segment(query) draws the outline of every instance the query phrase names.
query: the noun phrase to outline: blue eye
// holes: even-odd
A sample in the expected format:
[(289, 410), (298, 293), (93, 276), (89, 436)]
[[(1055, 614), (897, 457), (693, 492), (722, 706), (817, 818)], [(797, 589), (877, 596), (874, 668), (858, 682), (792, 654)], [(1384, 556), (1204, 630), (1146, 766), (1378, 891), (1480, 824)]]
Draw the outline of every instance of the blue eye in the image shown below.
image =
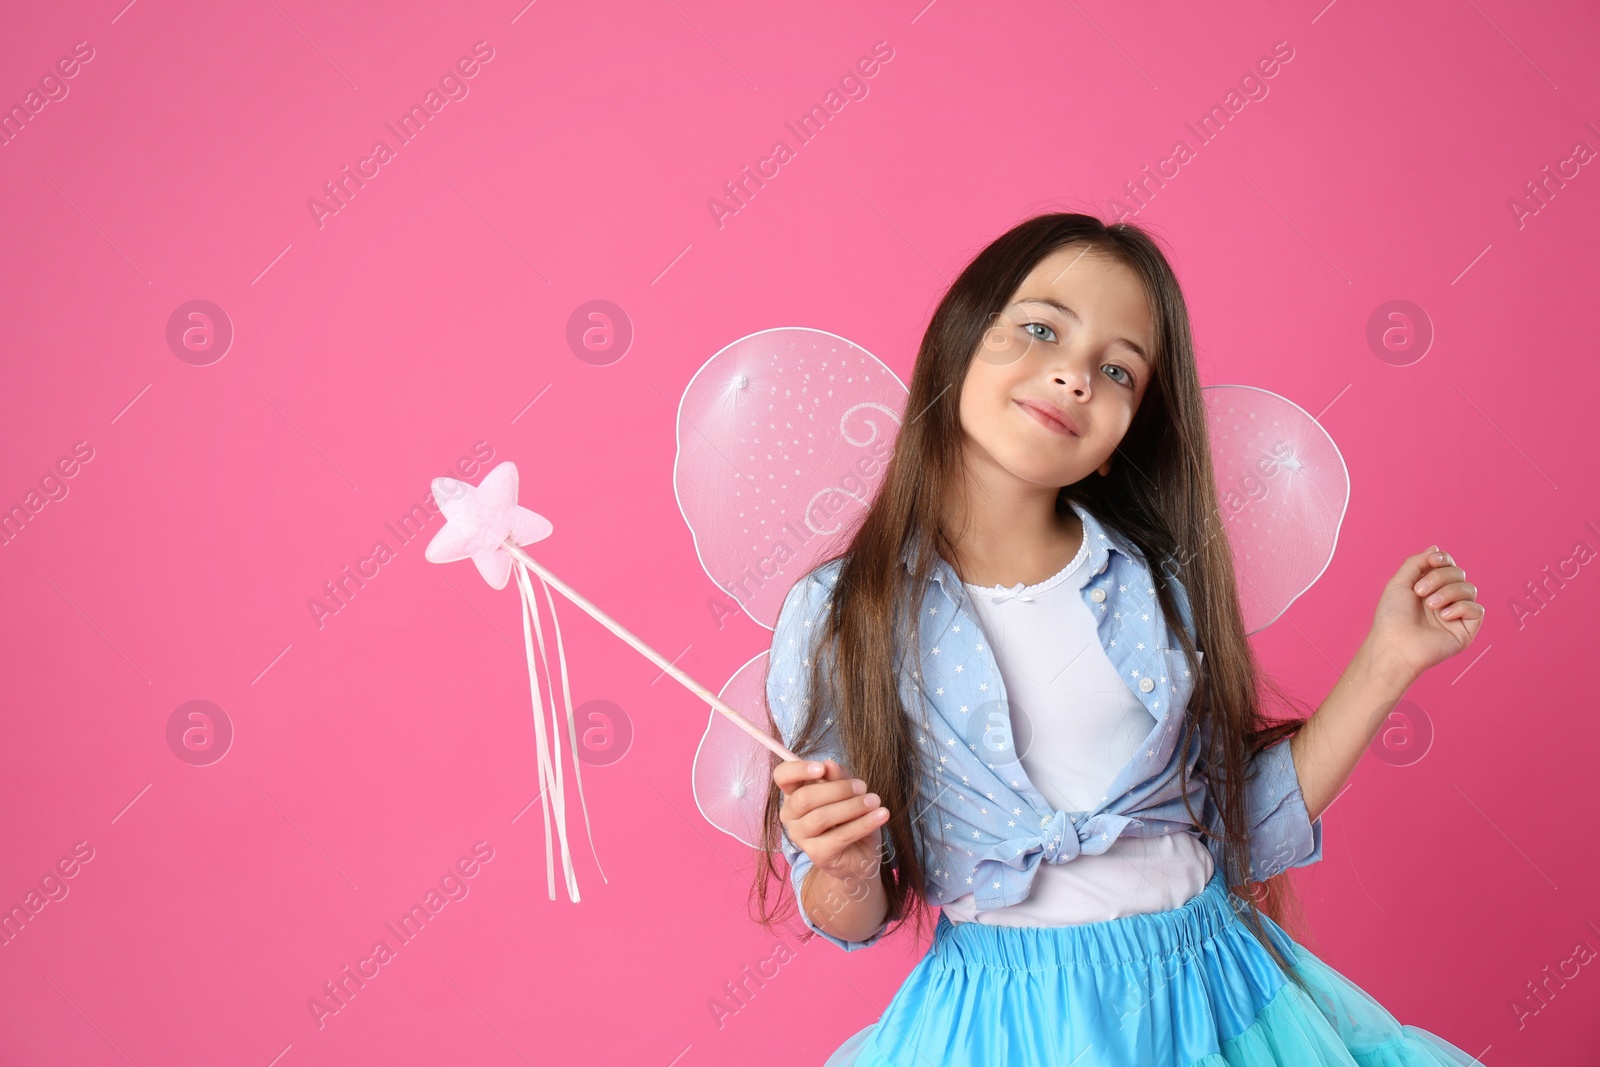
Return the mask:
[(1052, 340), (1056, 339), (1055, 331), (1047, 324), (1036, 322), (1032, 322), (1024, 325), (1025, 330), (1035, 326), (1039, 327), (1049, 333), (1050, 337), (1041, 337), (1038, 335), (1033, 335), (1036, 339), (1043, 340)]
[(1122, 384), (1132, 388), (1134, 384), (1133, 376), (1124, 368), (1119, 365), (1113, 364), (1108, 364), (1107, 367), (1120, 371), (1124, 374), (1124, 379), (1116, 379)]

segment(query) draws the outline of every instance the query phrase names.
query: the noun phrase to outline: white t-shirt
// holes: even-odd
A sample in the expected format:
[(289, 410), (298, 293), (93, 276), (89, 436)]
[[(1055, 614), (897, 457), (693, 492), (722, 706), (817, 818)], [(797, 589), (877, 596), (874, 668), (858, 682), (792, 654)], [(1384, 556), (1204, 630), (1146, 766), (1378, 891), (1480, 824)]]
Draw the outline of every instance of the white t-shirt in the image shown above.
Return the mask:
[[(1077, 816), (1098, 807), (1111, 783), (1155, 726), (1155, 719), (1120, 678), (1099, 642), (1096, 620), (1082, 600), (1087, 541), (1075, 559), (1057, 574), (1033, 586), (981, 587), (965, 582), (973, 612), (988, 640), (1003, 681), (1020, 762), (1038, 791), (1056, 808)], [(1209, 850), (1195, 834), (1181, 832), (1153, 837), (1120, 836), (1104, 854), (1088, 854), (1057, 864), (1040, 862), (1027, 900), (977, 916), (971, 894), (942, 906), (951, 922), (974, 921), (1003, 926), (1063, 926), (1181, 907), (1204, 888), (1215, 869)]]

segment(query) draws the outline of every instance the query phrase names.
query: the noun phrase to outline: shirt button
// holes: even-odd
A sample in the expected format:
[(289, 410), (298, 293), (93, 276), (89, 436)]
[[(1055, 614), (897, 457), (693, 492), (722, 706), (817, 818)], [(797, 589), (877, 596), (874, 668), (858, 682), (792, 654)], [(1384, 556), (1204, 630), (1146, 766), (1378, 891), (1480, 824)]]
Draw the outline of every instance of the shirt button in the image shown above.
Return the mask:
[(1146, 677), (1140, 680), (1139, 686), (1140, 690), (1147, 693), (1153, 689), (1155, 684), (1152, 678)]
[(1105, 600), (1106, 596), (1104, 589), (1100, 588), (1095, 588), (1091, 593), (1091, 598), (1097, 602), (1102, 602)]

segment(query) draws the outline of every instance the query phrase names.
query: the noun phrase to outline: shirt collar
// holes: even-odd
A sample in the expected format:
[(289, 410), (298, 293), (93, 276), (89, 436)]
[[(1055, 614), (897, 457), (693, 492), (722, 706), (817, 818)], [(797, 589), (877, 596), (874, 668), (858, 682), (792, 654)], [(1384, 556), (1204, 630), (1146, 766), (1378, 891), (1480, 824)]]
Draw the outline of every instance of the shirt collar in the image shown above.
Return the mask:
[[(1091, 576), (1101, 574), (1109, 564), (1109, 556), (1114, 550), (1134, 562), (1141, 557), (1135, 545), (1114, 529), (1104, 524), (1091, 512), (1076, 502), (1068, 500), (1069, 504), (1078, 515), (1083, 525), (1083, 535), (1088, 546), (1088, 557), (1086, 561)], [(960, 603), (964, 588), (952, 566), (941, 556), (936, 555), (931, 577), (952, 601)], [(909, 571), (915, 564), (918, 541), (913, 538), (902, 553), (902, 565)]]

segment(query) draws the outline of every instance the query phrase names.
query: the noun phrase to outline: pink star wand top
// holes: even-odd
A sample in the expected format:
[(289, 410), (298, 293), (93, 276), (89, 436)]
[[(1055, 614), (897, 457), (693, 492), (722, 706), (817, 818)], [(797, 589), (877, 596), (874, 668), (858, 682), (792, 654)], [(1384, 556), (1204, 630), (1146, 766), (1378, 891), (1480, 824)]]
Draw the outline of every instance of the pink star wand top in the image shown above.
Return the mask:
[(515, 570), (522, 603), (522, 618), (534, 715), (541, 798), (550, 798), (543, 808), (550, 899), (556, 899), (550, 826), (553, 813), (569, 897), (574, 903), (580, 899), (566, 834), (563, 765), (556, 709), (552, 704), (548, 739), (534, 652), (536, 642), (546, 678), (551, 677), (543, 633), (528, 571), (535, 572), (546, 586), (545, 596), (555, 628), (569, 743), (575, 756), (573, 766), (590, 846), (594, 850), (578, 763), (575, 721), (559, 624), (548, 589), (550, 585), (785, 761), (798, 757), (526, 554), (520, 547), (549, 537), (554, 528), (547, 518), (517, 504), (518, 474), (515, 464), (506, 460), (490, 471), (477, 487), (443, 476), (432, 481), (433, 494), (446, 518), (446, 525), (432, 538), (424, 553), (429, 562), (446, 563), (470, 558), (490, 587), (502, 590)]

